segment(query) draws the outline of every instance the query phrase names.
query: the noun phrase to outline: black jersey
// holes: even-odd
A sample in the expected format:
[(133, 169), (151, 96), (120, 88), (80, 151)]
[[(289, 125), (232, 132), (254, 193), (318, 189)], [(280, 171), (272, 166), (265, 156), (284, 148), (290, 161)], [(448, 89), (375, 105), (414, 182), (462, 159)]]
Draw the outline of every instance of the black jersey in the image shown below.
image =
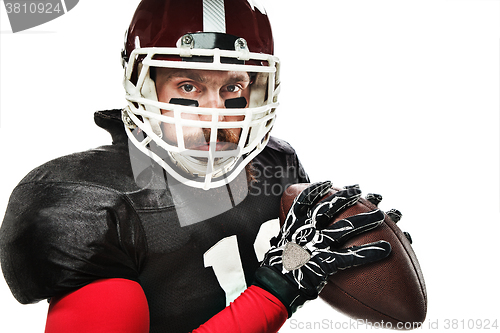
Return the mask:
[(138, 168), (144, 161), (128, 141), (121, 122), (119, 109), (95, 113), (95, 122), (112, 134), (113, 144), (55, 159), (31, 171), (13, 191), (0, 232), (0, 253), (3, 273), (16, 299), (22, 303), (31, 303), (67, 293), (98, 279), (107, 278), (125, 278), (139, 282), (147, 296), (150, 312), (151, 332), (183, 332), (193, 330), (220, 311), (252, 282), (253, 275), (269, 245), (269, 240), (278, 230), (279, 201), (282, 193), (289, 184), (308, 181), (293, 149), (285, 142), (271, 138), (267, 146), (251, 163), (255, 180), (249, 182), (245, 171), (227, 186), (207, 191), (187, 187), (174, 181), (156, 164)]

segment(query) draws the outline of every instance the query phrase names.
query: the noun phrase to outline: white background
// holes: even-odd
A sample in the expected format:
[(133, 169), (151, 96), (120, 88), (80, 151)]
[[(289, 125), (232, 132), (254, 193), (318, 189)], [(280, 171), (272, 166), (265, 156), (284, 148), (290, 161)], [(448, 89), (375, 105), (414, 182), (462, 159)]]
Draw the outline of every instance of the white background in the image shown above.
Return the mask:
[[(470, 320), (499, 319), (498, 248), (500, 204), (499, 195), (499, 94), (500, 4), (494, 0), (315, 0), (307, 1), (263, 0), (274, 28), (275, 52), (282, 62), (282, 88), (280, 112), (273, 134), (293, 144), (313, 180), (331, 179), (337, 186), (359, 183), (364, 192), (383, 193), (382, 209), (398, 208), (404, 215), (398, 226), (410, 233), (426, 280), (429, 305), (425, 331), (432, 322), (443, 330), (446, 320)], [(101, 109), (122, 107), (124, 103), (119, 56), (125, 31), (138, 0), (82, 0), (74, 9), (64, 16), (28, 31), (12, 34), (4, 7), (1, 2), (0, 169), (0, 213), (2, 217), (12, 189), (28, 171), (49, 159), (111, 142), (108, 134), (93, 125), (93, 112)], [(0, 331), (5, 332), (42, 332), (47, 308), (46, 302), (24, 306), (14, 300), (4, 281), (0, 278)], [(348, 325), (349, 319), (331, 310), (319, 300), (308, 304), (294, 316), (295, 324), (285, 323), (282, 332), (299, 332), (298, 326), (330, 319), (339, 325)], [(301, 332), (333, 332), (334, 327), (323, 328)]]

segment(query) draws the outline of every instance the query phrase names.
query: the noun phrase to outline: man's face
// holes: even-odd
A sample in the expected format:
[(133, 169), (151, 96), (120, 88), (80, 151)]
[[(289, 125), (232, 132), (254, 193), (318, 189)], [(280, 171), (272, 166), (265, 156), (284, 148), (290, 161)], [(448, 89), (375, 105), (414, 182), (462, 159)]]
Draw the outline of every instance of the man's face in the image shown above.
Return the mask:
[[(225, 100), (244, 97), (249, 102), (251, 80), (248, 73), (232, 71), (223, 72), (219, 71), (158, 68), (156, 75), (156, 88), (158, 100), (162, 102), (178, 104), (171, 99), (193, 100), (197, 101), (200, 108), (225, 108)], [(210, 129), (183, 126), (183, 130), (185, 146), (187, 149), (202, 150), (208, 150), (208, 144), (210, 136)], [(241, 128), (230, 128), (217, 131), (217, 150), (235, 149), (239, 139)], [(166, 142), (177, 146), (176, 129), (174, 124), (162, 123), (163, 137)], [(210, 114), (201, 114), (182, 113), (181, 118), (190, 120), (213, 121)], [(245, 116), (239, 115), (235, 116), (219, 116), (218, 122), (233, 121), (242, 121)], [(173, 117), (175, 112), (161, 109), (162, 115)]]

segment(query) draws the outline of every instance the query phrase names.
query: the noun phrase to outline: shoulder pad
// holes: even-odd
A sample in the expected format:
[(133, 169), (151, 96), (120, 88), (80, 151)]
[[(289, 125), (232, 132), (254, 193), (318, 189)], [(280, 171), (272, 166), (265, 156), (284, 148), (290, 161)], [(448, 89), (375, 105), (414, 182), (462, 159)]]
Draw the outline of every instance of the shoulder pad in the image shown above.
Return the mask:
[(124, 129), (124, 125), (121, 119), (121, 109), (112, 109), (114, 110), (99, 111), (94, 113), (94, 122), (100, 127), (104, 129), (111, 134), (113, 143), (114, 144), (127, 143), (127, 137), (126, 133)]
[(0, 231), (0, 257), (4, 276), (15, 298), (22, 304), (32, 303), (72, 291), (98, 279), (115, 277), (136, 280), (143, 262), (146, 250), (145, 236), (138, 216), (133, 208), (121, 194), (105, 188), (77, 183), (41, 183), (22, 183), (12, 193)]
[(19, 185), (35, 182), (59, 183), (66, 182), (88, 184), (110, 188), (122, 192), (137, 191), (138, 186), (135, 182), (127, 147), (122, 145), (109, 145), (56, 158), (41, 165), (35, 168), (26, 175), (21, 181)]
[(271, 136), (266, 147), (270, 148), (277, 151), (288, 154), (295, 154), (295, 151), (289, 143), (281, 139), (276, 138), (272, 136)]

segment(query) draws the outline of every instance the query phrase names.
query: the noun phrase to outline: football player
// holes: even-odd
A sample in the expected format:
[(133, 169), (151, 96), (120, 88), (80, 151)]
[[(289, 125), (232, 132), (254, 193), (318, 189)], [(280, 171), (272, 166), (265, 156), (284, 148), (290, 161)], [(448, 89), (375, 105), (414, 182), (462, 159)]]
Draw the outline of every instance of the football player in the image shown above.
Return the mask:
[(122, 53), (127, 106), (122, 109), (95, 112), (95, 123), (112, 134), (112, 144), (52, 160), (29, 173), (13, 191), (1, 229), (0, 238), (2, 270), (15, 298), (23, 304), (49, 299), (50, 303), (46, 326), (46, 333), (73, 332), (274, 332), (305, 302), (316, 298), (330, 275), (339, 270), (382, 259), (390, 253), (390, 245), (384, 241), (348, 249), (339, 249), (343, 239), (378, 226), (384, 218), (380, 211), (353, 217), (327, 228), (328, 222), (343, 209), (355, 203), (362, 194), (357, 186), (349, 186), (322, 201), (331, 186), (330, 182), (313, 183), (297, 197), (280, 230), (278, 217), (281, 195), (291, 183), (310, 182), (293, 149), (285, 142), (269, 136), (275, 120), (279, 87), (279, 59), (273, 55), (273, 38), (265, 10), (250, 0), (143, 0), (138, 7), (127, 32)]

